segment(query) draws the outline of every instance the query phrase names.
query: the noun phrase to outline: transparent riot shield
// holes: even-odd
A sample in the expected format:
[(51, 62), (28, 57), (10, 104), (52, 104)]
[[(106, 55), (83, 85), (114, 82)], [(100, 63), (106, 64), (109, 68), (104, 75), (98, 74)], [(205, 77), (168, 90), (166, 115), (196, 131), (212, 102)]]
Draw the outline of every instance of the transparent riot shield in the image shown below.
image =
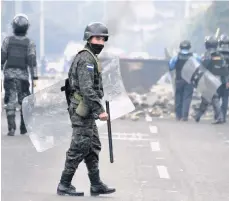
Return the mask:
[[(114, 120), (126, 114), (135, 110), (135, 108), (132, 102), (126, 92), (124, 85), (122, 81), (122, 76), (121, 76), (119, 59), (116, 57), (112, 58), (107, 58), (103, 60), (102, 61), (102, 74), (104, 93), (104, 97), (102, 101), (104, 107), (105, 109), (105, 102), (107, 99), (110, 103), (110, 110), (111, 120)], [(106, 122), (98, 120), (96, 122), (98, 127), (99, 126), (106, 124)]]
[[(34, 146), (38, 152), (42, 152), (63, 143), (63, 142), (71, 139), (72, 131), (69, 115), (67, 109), (67, 104), (64, 91), (62, 93), (60, 89), (65, 83), (65, 79), (55, 84), (38, 92), (27, 97), (23, 100), (22, 107), (24, 118), (25, 124), (29, 134), (29, 136)], [(105, 100), (110, 100), (110, 106), (111, 120), (114, 120), (134, 110), (135, 108), (128, 96), (125, 89), (120, 72), (119, 58), (109, 58), (102, 61), (102, 74), (104, 89), (104, 98), (102, 101), (105, 109)], [(99, 127), (107, 123), (98, 120), (96, 122)]]
[(217, 94), (217, 90), (221, 84), (221, 82), (219, 78), (215, 76), (209, 71), (202, 66), (194, 57), (190, 57), (183, 67), (182, 70), (181, 75), (182, 73), (182, 78), (189, 83), (192, 83), (198, 92), (209, 102), (211, 102), (214, 95)]

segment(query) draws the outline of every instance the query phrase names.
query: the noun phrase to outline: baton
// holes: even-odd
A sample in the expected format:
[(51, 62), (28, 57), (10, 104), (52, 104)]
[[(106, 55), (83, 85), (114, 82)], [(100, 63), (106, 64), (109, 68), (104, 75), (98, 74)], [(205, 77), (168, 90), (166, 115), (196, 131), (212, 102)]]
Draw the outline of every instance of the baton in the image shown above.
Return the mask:
[(34, 94), (34, 81), (32, 77), (31, 82), (31, 86), (32, 84), (31, 89), (31, 93)]
[(30, 74), (31, 72), (31, 86), (32, 84), (31, 89), (31, 93), (34, 94), (34, 78), (33, 80), (35, 72), (33, 64), (34, 59), (33, 61), (32, 59), (32, 66)]
[(114, 162), (113, 155), (113, 151), (112, 136), (111, 124), (110, 115), (110, 110), (109, 101), (104, 102), (106, 103), (106, 111), (108, 115), (107, 125), (108, 133), (109, 150), (110, 158), (110, 163), (113, 163)]

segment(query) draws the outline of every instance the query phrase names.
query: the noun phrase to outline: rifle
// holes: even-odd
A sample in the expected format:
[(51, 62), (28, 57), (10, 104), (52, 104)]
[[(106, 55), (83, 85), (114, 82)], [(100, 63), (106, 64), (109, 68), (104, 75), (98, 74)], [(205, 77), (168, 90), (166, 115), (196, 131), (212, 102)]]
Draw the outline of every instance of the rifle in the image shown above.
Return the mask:
[(113, 150), (112, 135), (111, 125), (110, 114), (110, 110), (109, 101), (104, 102), (106, 103), (106, 111), (109, 117), (109, 119), (107, 121), (108, 137), (109, 146), (110, 162), (113, 163), (114, 161), (113, 154)]
[(71, 91), (69, 83), (69, 79), (65, 79), (65, 86), (63, 86), (61, 87), (61, 91), (65, 91), (65, 95), (68, 106), (70, 105), (70, 99), (69, 99)]
[(34, 80), (32, 76), (31, 78), (31, 86), (32, 84), (31, 89), (31, 93), (34, 94)]

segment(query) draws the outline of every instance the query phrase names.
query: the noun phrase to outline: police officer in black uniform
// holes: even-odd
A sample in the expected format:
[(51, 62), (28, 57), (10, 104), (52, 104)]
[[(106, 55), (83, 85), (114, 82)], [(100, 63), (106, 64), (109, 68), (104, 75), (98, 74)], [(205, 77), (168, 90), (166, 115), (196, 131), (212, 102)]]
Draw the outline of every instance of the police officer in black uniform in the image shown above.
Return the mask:
[[(8, 127), (8, 136), (14, 136), (16, 128), (15, 117), (16, 113), (16, 109), (17, 103), (21, 106), (23, 98), (30, 95), (29, 86), (30, 88), (28, 66), (29, 66), (32, 79), (37, 81), (36, 54), (36, 48), (34, 43), (26, 36), (29, 26), (29, 22), (27, 16), (23, 14), (19, 14), (14, 17), (12, 24), (13, 32), (13, 36), (7, 36), (3, 41), (1, 49), (1, 68), (4, 73), (4, 83), (5, 95), (4, 100), (7, 119)], [(21, 114), (20, 133), (23, 134), (27, 133), (21, 109)], [(34, 80), (34, 86), (36, 85)]]
[(228, 70), (225, 72), (224, 76), (221, 77), (222, 84), (219, 89), (218, 92), (220, 97), (222, 101), (221, 110), (222, 108), (223, 117), (223, 121), (226, 122), (226, 119), (228, 107), (229, 87), (229, 36), (223, 34), (223, 35), (220, 36), (219, 43), (219, 52), (223, 55), (227, 65)]
[(169, 65), (170, 72), (175, 71), (175, 99), (175, 107), (176, 119), (178, 120), (187, 121), (188, 119), (190, 106), (192, 98), (193, 92), (193, 86), (185, 81), (182, 77), (182, 72), (181, 74), (184, 65), (188, 60), (189, 58), (193, 56), (194, 57), (198, 60), (200, 60), (196, 54), (190, 51), (191, 47), (191, 45), (190, 41), (186, 40), (185, 40), (180, 43), (180, 50), (177, 56), (174, 57), (170, 60)]
[[(216, 37), (214, 36), (207, 36), (205, 39), (205, 45), (206, 51), (202, 59), (202, 62), (203, 66), (213, 74), (218, 77), (222, 78), (227, 72), (226, 64), (225, 60), (223, 56), (217, 49), (218, 45), (218, 41)], [(213, 107), (214, 111), (214, 116), (215, 122), (214, 120), (213, 124), (220, 124), (224, 122), (223, 120), (223, 116), (220, 105), (220, 101), (218, 92), (217, 90), (217, 94), (215, 94), (213, 98), (211, 103)], [(206, 111), (208, 107), (209, 103), (207, 100), (202, 97), (202, 100), (200, 106), (197, 110), (195, 115), (193, 116), (197, 123), (198, 122), (199, 122), (201, 117)]]

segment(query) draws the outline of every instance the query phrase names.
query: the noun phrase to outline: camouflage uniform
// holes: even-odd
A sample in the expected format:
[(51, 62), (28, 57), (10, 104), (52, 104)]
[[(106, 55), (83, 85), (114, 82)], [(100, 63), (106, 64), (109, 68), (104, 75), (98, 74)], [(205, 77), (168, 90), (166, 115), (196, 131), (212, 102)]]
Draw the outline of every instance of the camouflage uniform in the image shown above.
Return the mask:
[[(10, 36), (5, 38), (2, 44), (1, 51), (1, 69), (4, 70), (4, 83), (5, 95), (4, 100), (9, 132), (11, 129), (16, 130), (15, 115), (17, 101), (20, 106), (22, 104), (22, 100), (27, 96), (30, 95), (29, 87), (30, 85), (29, 81), (29, 77), (28, 66), (30, 67), (30, 71), (33, 79), (35, 80), (37, 79), (36, 56), (36, 48), (34, 43), (30, 39), (25, 36)], [(21, 122), (20, 129), (22, 134), (26, 133), (26, 129), (24, 123), (24, 122), (21, 110)]]
[[(71, 101), (69, 109), (70, 118), (72, 123), (73, 131), (72, 139), (70, 147), (67, 152), (66, 157), (65, 168), (62, 174), (61, 183), (65, 183), (70, 181), (65, 177), (72, 178), (82, 159), (86, 164), (91, 182), (97, 179), (98, 175), (99, 152), (101, 151), (101, 145), (95, 120), (95, 115), (97, 116), (105, 111), (103, 107), (100, 102), (103, 96), (103, 92), (102, 81), (101, 75), (98, 69), (97, 63), (94, 58), (90, 53), (86, 51), (81, 51), (75, 58), (69, 72), (69, 82), (72, 90), (85, 98), (84, 100), (89, 108), (89, 114), (85, 117), (80, 117), (75, 111), (80, 102), (74, 98), (73, 93), (70, 98)], [(85, 47), (89, 49), (88, 45)]]
[(70, 185), (75, 172), (79, 165), (83, 160), (86, 164), (91, 185), (90, 191), (91, 195), (95, 195), (112, 193), (116, 191), (114, 188), (110, 188), (100, 180), (99, 167), (99, 153), (101, 150), (101, 145), (95, 120), (105, 111), (100, 101), (104, 95), (103, 90), (102, 77), (100, 71), (100, 67), (97, 56), (103, 49), (104, 45), (91, 43), (90, 39), (94, 36), (97, 37), (103, 37), (104, 41), (107, 42), (109, 36), (107, 27), (100, 22), (87, 25), (84, 32), (84, 41), (87, 41), (85, 49), (79, 52), (74, 59), (69, 71), (69, 77), (66, 81), (65, 86), (65, 92), (69, 108), (69, 112), (73, 130), (72, 138), (70, 147), (66, 154), (65, 168), (64, 169), (59, 183), (57, 189), (57, 194), (60, 195), (83, 196), (84, 192), (77, 192), (74, 186)]

